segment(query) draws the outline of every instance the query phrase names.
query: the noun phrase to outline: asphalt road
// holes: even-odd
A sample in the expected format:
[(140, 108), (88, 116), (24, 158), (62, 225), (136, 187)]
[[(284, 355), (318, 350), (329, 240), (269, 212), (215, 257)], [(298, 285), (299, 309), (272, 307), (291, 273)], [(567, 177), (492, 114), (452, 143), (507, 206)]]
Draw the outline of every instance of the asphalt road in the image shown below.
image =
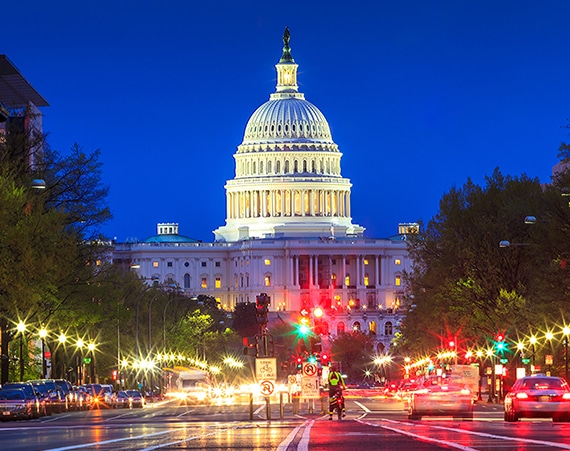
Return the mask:
[(156, 403), (141, 409), (109, 410), (96, 410), (64, 413), (29, 421), (10, 421), (0, 423), (1, 450), (18, 451), (111, 450), (264, 450), (295, 451), (320, 450), (335, 451), (378, 450), (417, 451), (446, 449), (504, 451), (570, 449), (570, 423), (554, 423), (549, 420), (524, 420), (517, 423), (503, 422), (502, 406), (483, 403), (476, 405), (474, 421), (455, 421), (451, 418), (427, 418), (417, 421), (409, 421), (400, 401), (366, 396), (347, 397), (347, 417), (341, 420), (328, 421), (328, 415), (321, 412), (320, 403), (301, 403), (297, 414), (289, 403), (281, 409), (277, 399), (271, 405), (271, 419), (267, 420), (267, 409), (265, 403), (255, 403), (251, 411), (248, 403), (232, 399), (221, 405), (199, 406), (181, 406), (171, 403)]

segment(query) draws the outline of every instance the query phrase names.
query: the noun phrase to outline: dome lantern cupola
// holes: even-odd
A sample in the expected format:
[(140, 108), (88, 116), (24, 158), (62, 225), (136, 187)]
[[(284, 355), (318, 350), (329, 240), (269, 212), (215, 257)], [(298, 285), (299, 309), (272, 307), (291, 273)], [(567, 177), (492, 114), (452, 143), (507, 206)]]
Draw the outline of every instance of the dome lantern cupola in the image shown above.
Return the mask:
[(276, 66), (277, 72), (277, 81), (276, 92), (298, 92), (297, 77), (297, 70), (298, 66), (295, 62), (291, 54), (291, 50), (289, 45), (290, 37), (290, 33), (287, 26), (284, 31), (283, 40), (284, 45), (283, 49), (283, 53), (279, 62)]

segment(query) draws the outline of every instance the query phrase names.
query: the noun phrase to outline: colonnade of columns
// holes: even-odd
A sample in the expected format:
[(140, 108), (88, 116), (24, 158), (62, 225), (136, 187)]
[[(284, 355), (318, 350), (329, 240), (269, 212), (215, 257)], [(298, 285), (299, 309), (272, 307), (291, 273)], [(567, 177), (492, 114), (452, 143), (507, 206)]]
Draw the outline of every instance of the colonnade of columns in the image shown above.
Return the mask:
[(227, 219), (262, 217), (314, 216), (327, 216), (350, 217), (350, 190), (319, 190), (305, 189), (298, 190), (285, 189), (281, 190), (252, 190), (227, 193)]

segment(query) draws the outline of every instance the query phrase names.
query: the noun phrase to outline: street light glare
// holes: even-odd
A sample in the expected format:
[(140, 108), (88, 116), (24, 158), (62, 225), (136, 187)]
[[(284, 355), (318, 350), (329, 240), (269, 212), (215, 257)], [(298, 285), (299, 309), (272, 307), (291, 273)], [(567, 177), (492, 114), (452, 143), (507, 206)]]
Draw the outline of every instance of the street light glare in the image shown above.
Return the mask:
[(43, 339), (47, 337), (47, 333), (48, 334), (46, 329), (45, 328), (41, 328), (39, 332), (39, 337)]
[(26, 329), (26, 326), (24, 322), (22, 321), (20, 321), (17, 325), (17, 330), (19, 333), (23, 333)]

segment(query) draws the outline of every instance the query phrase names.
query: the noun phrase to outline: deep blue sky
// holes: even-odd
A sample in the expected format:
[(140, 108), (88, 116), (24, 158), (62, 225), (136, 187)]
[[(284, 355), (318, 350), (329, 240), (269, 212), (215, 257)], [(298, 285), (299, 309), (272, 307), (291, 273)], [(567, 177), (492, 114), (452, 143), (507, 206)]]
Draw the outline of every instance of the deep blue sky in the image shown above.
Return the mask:
[(75, 141), (89, 151), (101, 149), (104, 181), (111, 188), (109, 202), (114, 218), (103, 232), (122, 241), (132, 236), (142, 239), (155, 233), (156, 222), (179, 222), (180, 233), (209, 242), (214, 238), (211, 231), (225, 223), (225, 181), (234, 177), (234, 154), (251, 113), (273, 93), (276, 79), (274, 66), (281, 56), (283, 27), (290, 27), (292, 54), (298, 64), (300, 89), (325, 115), (342, 153), (342, 176), (352, 179), (352, 221), (367, 228), (368, 237), (385, 237), (396, 233), (398, 223), (430, 219), (437, 211), (440, 198), (453, 186), (462, 186), (469, 176), (480, 185), (496, 166), (505, 174), (518, 175), (524, 173), (548, 183), (560, 141), (570, 140), (565, 124), (570, 114), (570, 1), (504, 0), (393, 1), (240, 1), (142, 0), (58, 1), (32, 0), (2, 4), (2, 53), (6, 54), (51, 105), (42, 111), (51, 146), (65, 154)]

